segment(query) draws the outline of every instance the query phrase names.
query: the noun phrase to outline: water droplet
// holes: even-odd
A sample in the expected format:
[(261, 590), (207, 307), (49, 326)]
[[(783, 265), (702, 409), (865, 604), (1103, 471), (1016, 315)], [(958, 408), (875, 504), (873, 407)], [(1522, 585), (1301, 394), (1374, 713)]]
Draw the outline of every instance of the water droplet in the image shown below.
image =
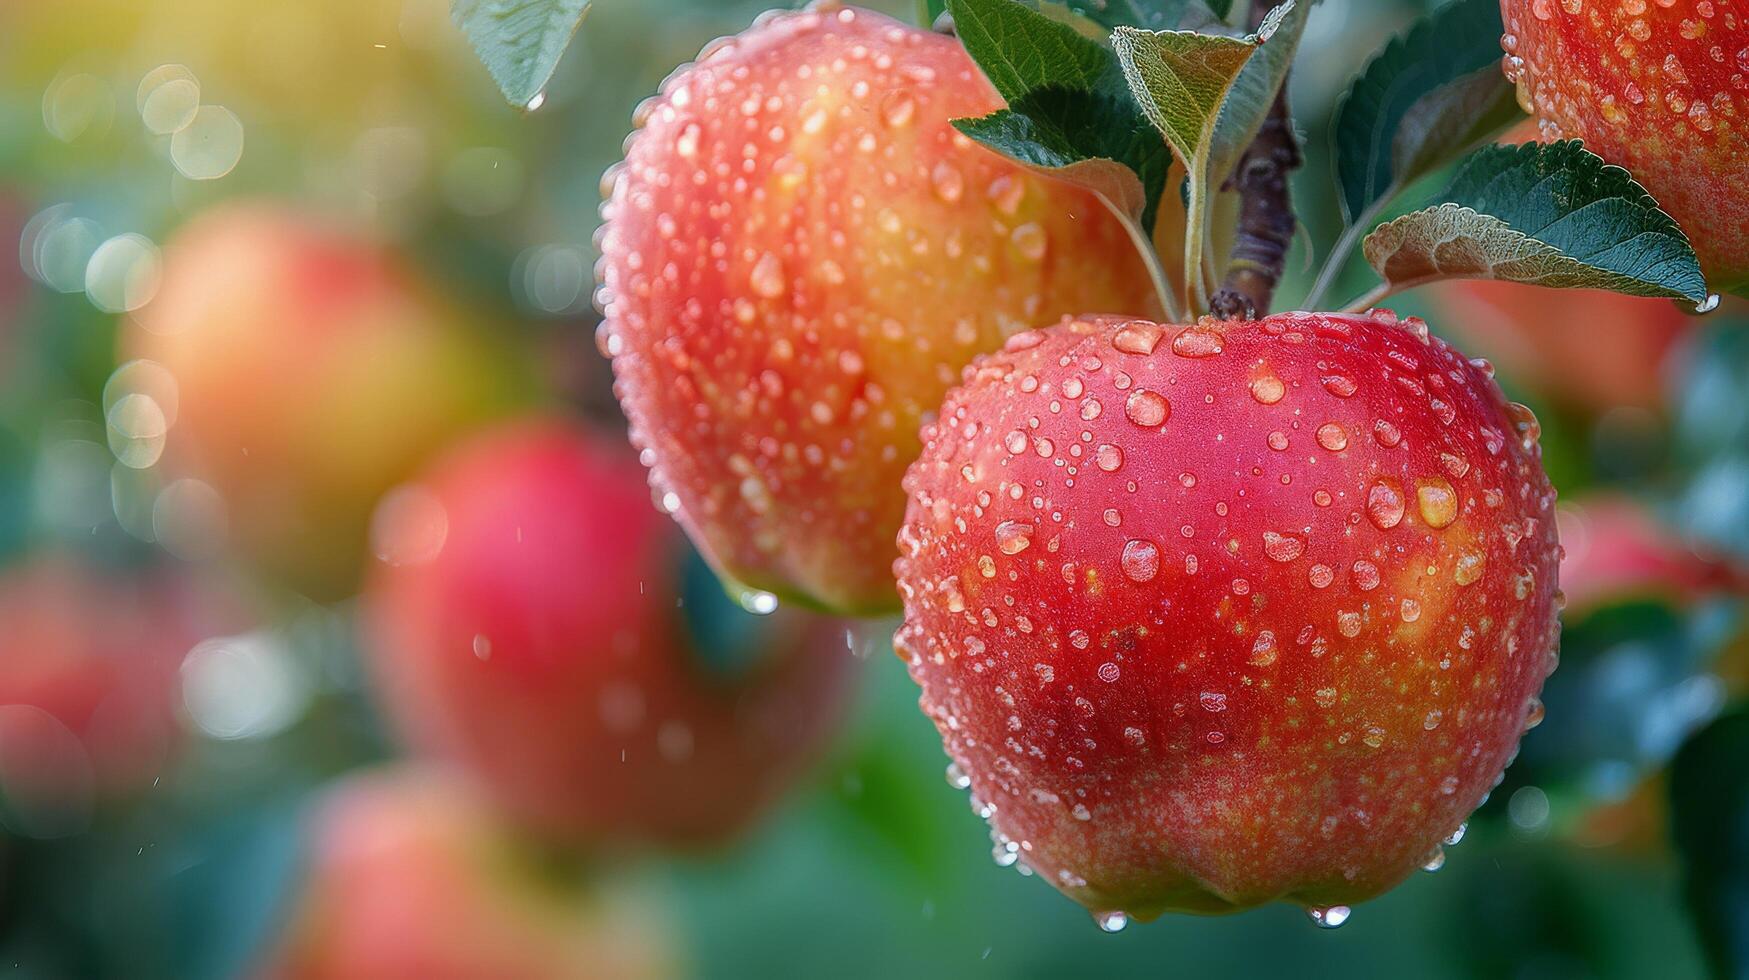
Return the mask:
[(1346, 432), (1340, 424), (1335, 422), (1327, 422), (1319, 427), (1316, 433), (1316, 438), (1320, 446), (1330, 451), (1335, 452), (1344, 450), (1348, 444), (1348, 437)]
[(1472, 584), (1481, 578), (1485, 565), (1485, 558), (1480, 552), (1465, 552), (1459, 556), (1455, 564), (1454, 573), (1454, 580), (1461, 586), (1466, 586)]
[(1259, 633), (1254, 643), (1248, 662), (1256, 666), (1268, 666), (1274, 663), (1278, 658), (1279, 650), (1275, 635), (1272, 631), (1264, 630)]
[(1006, 555), (1016, 555), (1026, 550), (1030, 545), (1034, 527), (1030, 524), (1008, 520), (996, 525), (995, 534), (999, 549)]
[(1285, 396), (1286, 386), (1280, 378), (1271, 372), (1260, 375), (1251, 382), (1250, 391), (1253, 397), (1257, 402), (1267, 405), (1278, 403)]
[(1402, 440), (1401, 432), (1396, 425), (1382, 418), (1375, 421), (1373, 428), (1373, 434), (1376, 441), (1382, 446), (1389, 448), (1397, 446)]
[(1380, 572), (1377, 565), (1370, 561), (1362, 559), (1354, 562), (1351, 568), (1351, 578), (1356, 588), (1362, 591), (1371, 591), (1379, 586), (1381, 579)]
[(1458, 502), (1456, 494), (1451, 485), (1441, 478), (1420, 482), (1417, 488), (1418, 510), (1423, 521), (1431, 528), (1442, 529), (1450, 525), (1456, 520), (1458, 512)]
[(1174, 337), (1171, 347), (1174, 354), (1189, 358), (1204, 358), (1219, 355), (1224, 349), (1224, 335), (1215, 327), (1191, 326), (1184, 329)]
[(1124, 460), (1124, 454), (1121, 448), (1115, 445), (1107, 443), (1099, 446), (1095, 452), (1095, 462), (1100, 469), (1106, 472), (1115, 472), (1123, 466)]
[(900, 90), (888, 95), (883, 101), (881, 108), (882, 117), (888, 126), (897, 128), (909, 124), (915, 116), (916, 104), (912, 96), (907, 92)]
[[(1694, 309), (1697, 314), (1706, 314), (1715, 310), (1720, 306), (1721, 300), (1720, 294), (1712, 293), (1696, 305)], [(1749, 52), (1749, 48), (1745, 48), (1744, 51)]]
[(1315, 564), (1308, 570), (1308, 580), (1314, 588), (1322, 589), (1328, 587), (1334, 581), (1334, 571), (1330, 566), (1323, 564)]
[(1349, 920), (1352, 911), (1348, 906), (1336, 905), (1337, 906), (1307, 908), (1307, 913), (1312, 922), (1322, 929), (1337, 929)]
[(1105, 662), (1099, 667), (1097, 672), (1100, 679), (1106, 683), (1114, 683), (1119, 679), (1121, 672), (1117, 664), (1112, 662)]
[(1537, 727), (1545, 718), (1546, 710), (1540, 699), (1532, 698), (1529, 703), (1528, 711), (1525, 719), (1524, 730), (1528, 731)]
[(1121, 553), (1120, 565), (1127, 578), (1138, 583), (1144, 583), (1152, 580), (1158, 573), (1160, 565), (1160, 555), (1158, 547), (1151, 542), (1143, 539), (1133, 539), (1126, 542)]
[(1293, 561), (1300, 557), (1304, 550), (1305, 542), (1298, 536), (1269, 531), (1263, 533), (1265, 554), (1272, 560), (1285, 563)]
[(1043, 227), (1036, 223), (1027, 223), (1016, 227), (1010, 235), (1011, 242), (1023, 258), (1035, 262), (1043, 260), (1048, 248), (1048, 237)]
[(1094, 918), (1099, 928), (1108, 934), (1121, 932), (1128, 924), (1128, 918), (1122, 911), (1108, 911), (1095, 913)]
[(1131, 393), (1126, 402), (1125, 411), (1128, 418), (1136, 424), (1145, 427), (1156, 427), (1162, 425), (1170, 416), (1170, 403), (1162, 396), (1146, 389), (1137, 389)]
[(1351, 378), (1338, 374), (1332, 374), (1321, 377), (1321, 382), (1324, 388), (1333, 395), (1344, 398), (1350, 397), (1355, 394), (1358, 388), (1357, 383)]
[(936, 194), (942, 201), (951, 204), (960, 200), (963, 194), (965, 183), (962, 173), (950, 163), (943, 161), (935, 166), (931, 174), (932, 184)]
[(1365, 508), (1369, 519), (1378, 529), (1387, 530), (1396, 526), (1401, 520), (1405, 511), (1405, 502), (1402, 494), (1397, 488), (1380, 480), (1369, 489)]
[(787, 287), (782, 263), (775, 254), (766, 251), (755, 264), (750, 274), (750, 286), (756, 294), (768, 299), (775, 299), (784, 295)]
[(951, 762), (946, 766), (945, 777), (949, 786), (958, 790), (964, 790), (970, 788), (971, 780), (964, 772), (957, 762)]
[(1122, 352), (1140, 355), (1149, 355), (1153, 353), (1164, 334), (1163, 328), (1155, 323), (1137, 320), (1128, 322), (1115, 333), (1112, 339), (1112, 346)]
[(1443, 868), (1446, 862), (1446, 857), (1443, 848), (1436, 845), (1434, 849), (1425, 857), (1420, 865), (1420, 869), (1429, 873), (1437, 872)]

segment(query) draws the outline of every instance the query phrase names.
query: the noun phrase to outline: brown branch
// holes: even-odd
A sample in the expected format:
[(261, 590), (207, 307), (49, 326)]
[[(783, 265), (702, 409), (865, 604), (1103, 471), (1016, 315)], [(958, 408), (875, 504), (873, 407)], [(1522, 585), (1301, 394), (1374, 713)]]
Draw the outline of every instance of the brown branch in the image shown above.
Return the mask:
[[(1211, 298), (1211, 313), (1223, 319), (1252, 318), (1267, 312), (1284, 269), (1286, 254), (1297, 226), (1289, 182), (1290, 173), (1304, 163), (1293, 128), (1288, 96), (1288, 81), (1285, 75), (1265, 121), (1223, 188), (1236, 191), (1242, 196), (1236, 234), (1223, 284)], [(1251, 1), (1247, 19), (1254, 31), (1258, 29), (1274, 3)]]
[(1284, 269), (1286, 255), (1296, 228), (1288, 176), (1304, 162), (1294, 132), (1285, 81), (1255, 139), (1240, 160), (1226, 187), (1242, 195), (1237, 231), (1223, 285), (1211, 299), (1211, 311), (1216, 317), (1249, 319), (1267, 312)]

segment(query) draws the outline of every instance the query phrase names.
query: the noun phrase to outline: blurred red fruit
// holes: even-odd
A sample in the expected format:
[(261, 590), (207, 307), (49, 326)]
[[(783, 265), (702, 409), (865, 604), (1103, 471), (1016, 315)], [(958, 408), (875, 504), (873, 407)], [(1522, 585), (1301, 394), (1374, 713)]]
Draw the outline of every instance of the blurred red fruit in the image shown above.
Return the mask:
[(1664, 524), (1640, 502), (1624, 496), (1601, 495), (1563, 504), (1558, 511), (1560, 538), (1564, 549), (1560, 577), (1571, 618), (1605, 603), (1632, 598), (1660, 598), (1683, 604), (1713, 593), (1735, 590), (1749, 592), (1749, 579), (1723, 558), (1697, 552), (1684, 539), (1680, 532)]
[(1022, 328), (1080, 309), (1157, 310), (1147, 275), (1121, 225), (1091, 194), (1030, 172), (957, 134), (949, 120), (990, 114), (1003, 103), (956, 40), (855, 8), (822, 3), (809, 11), (773, 15), (737, 38), (711, 47), (639, 112), (623, 170), (614, 175), (602, 247), (606, 319), (600, 339), (614, 359), (619, 394), (662, 491), (693, 538), (732, 584), (839, 612), (868, 613), (893, 609), (892, 540), (904, 513), (903, 469), (917, 452), (917, 428), (969, 360)]
[(1112, 925), (1169, 911), (1228, 912), (1279, 899), (1331, 910), (1381, 893), (1433, 858), (1494, 783), (1539, 709), (1535, 697), (1554, 661), (1557, 554), (1552, 489), (1542, 471), (1534, 418), (1419, 321), (1371, 315), (1282, 314), (1256, 322), (1206, 320), (1186, 328), (1100, 316), (1021, 335), (972, 366), (944, 406), (906, 480), (911, 499), (896, 569), (907, 615), (897, 643), (922, 691), (922, 703), (990, 821), (1001, 858), (1021, 861)]
[[(415, 748), (460, 764), (521, 820), (556, 839), (595, 844), (707, 845), (737, 832), (791, 785), (841, 716), (854, 661), (844, 649), (841, 625), (787, 611), (762, 619), (735, 609), (713, 588), (705, 594), (743, 622), (689, 637), (679, 600), (685, 541), (652, 505), (643, 474), (624, 446), (559, 421), (537, 421), (484, 434), (445, 457), (411, 489), (447, 531), (420, 559), (378, 567), (366, 587), (367, 646), (375, 660), (380, 692)], [(719, 663), (730, 642), (719, 633), (752, 630), (739, 646), (760, 656), (738, 672)]]
[(637, 980), (675, 976), (678, 972), (662, 925), (646, 905), (555, 871), (553, 859), (495, 825), (487, 808), (461, 786), (437, 773), (412, 770), (356, 775), (332, 794), (315, 819), (307, 886), (285, 941), (259, 975), (266, 980)]
[(80, 829), (95, 801), (143, 789), (163, 774), (179, 734), (176, 708), (178, 668), (184, 655), (200, 641), (247, 627), (241, 605), (211, 590), (167, 573), (122, 575), (65, 555), (45, 555), (25, 561), (0, 574), (0, 797), (5, 800), (4, 827), (27, 836), (57, 836)]
[(1469, 353), (1495, 361), (1506, 377), (1548, 397), (1553, 402), (1588, 415), (1600, 415), (1618, 406), (1657, 410), (1665, 403), (1663, 363), (1698, 321), (1668, 300), (1632, 297), (1603, 291), (1553, 289), (1506, 282), (1468, 280), (1436, 284), (1427, 293), (1446, 314), (1444, 318)]
[(463, 310), (432, 292), (387, 248), (271, 205), (226, 206), (190, 222), (167, 246), (163, 286), (123, 337), (124, 358), (146, 358), (163, 366), (175, 380), (176, 407), (160, 406), (171, 419), (166, 456), (172, 472), (209, 482), (226, 503), (230, 536), (242, 555), (275, 578), (321, 601), (350, 594), (364, 562), (369, 515), (380, 494), (404, 478), (433, 451), (512, 401), (521, 375), (507, 353), (479, 332)]
[(1712, 289), (1749, 288), (1749, 185), (1743, 180), (1749, 145), (1744, 120), (1748, 115), (1749, 11), (1736, 0), (1669, 0), (1582, 4), (1574, 0), (1502, 0), (1506, 76), (1518, 85), (1520, 104), (1540, 121), (1545, 138), (1577, 138), (1607, 161), (1627, 168), (1678, 222), (1695, 247)]

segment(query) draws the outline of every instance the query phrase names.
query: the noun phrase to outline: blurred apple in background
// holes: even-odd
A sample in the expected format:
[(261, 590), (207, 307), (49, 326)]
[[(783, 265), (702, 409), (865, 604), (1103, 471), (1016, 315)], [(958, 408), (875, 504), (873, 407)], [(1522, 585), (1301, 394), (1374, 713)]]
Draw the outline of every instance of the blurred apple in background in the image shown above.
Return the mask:
[(1426, 297), (1445, 311), (1443, 318), (1467, 353), (1492, 360), (1507, 380), (1534, 391), (1562, 408), (1593, 418), (1621, 406), (1655, 411), (1663, 404), (1664, 363), (1671, 350), (1699, 321), (1668, 300), (1640, 298), (1593, 290), (1554, 289), (1485, 280), (1461, 280), (1427, 286)]
[(670, 520), (654, 508), (642, 469), (623, 443), (559, 420), (530, 420), (482, 435), (445, 457), (413, 485), (387, 496), (376, 527), (383, 562), (365, 588), (366, 656), (374, 660), (379, 694), (413, 746), (466, 768), (520, 819), (555, 839), (598, 844), (694, 845), (717, 842), (741, 829), (790, 786), (845, 715), (853, 669), (841, 623), (787, 610), (757, 617), (730, 603)]
[(527, 375), (505, 337), (426, 285), (393, 253), (341, 228), (272, 204), (256, 203), (212, 210), (184, 227), (165, 249), (163, 282), (156, 296), (123, 332), (123, 360), (139, 359), (164, 370), (141, 371), (161, 379), (131, 404), (123, 424), (135, 438), (159, 435), (169, 473), (209, 484), (227, 511), (231, 542), (243, 557), (275, 579), (321, 601), (348, 595), (363, 564), (370, 513), (381, 493), (408, 476), (430, 452), (526, 396)]
[(95, 803), (148, 788), (163, 774), (180, 732), (177, 716), (178, 669), (184, 655), (200, 641), (250, 626), (243, 604), (234, 596), (162, 568), (127, 572), (109, 569), (67, 553), (32, 556), (0, 573), (0, 800), (0, 827), (25, 837), (57, 837), (82, 830)]
[(1565, 619), (1572, 621), (1605, 604), (1632, 599), (1654, 599), (1680, 605), (1728, 592), (1749, 594), (1749, 579), (1725, 557), (1691, 548), (1680, 532), (1659, 519), (1645, 504), (1625, 495), (1605, 492), (1571, 501), (1563, 501), (1558, 510), (1560, 537), (1565, 553), (1560, 568), (1560, 583), (1567, 600)]
[(573, 869), (556, 868), (553, 857), (506, 832), (466, 787), (433, 771), (403, 768), (350, 777), (319, 808), (312, 828), (307, 880), (289, 932), (260, 974), (266, 980), (591, 980), (639, 980), (678, 974), (666, 927), (645, 901), (586, 881)]

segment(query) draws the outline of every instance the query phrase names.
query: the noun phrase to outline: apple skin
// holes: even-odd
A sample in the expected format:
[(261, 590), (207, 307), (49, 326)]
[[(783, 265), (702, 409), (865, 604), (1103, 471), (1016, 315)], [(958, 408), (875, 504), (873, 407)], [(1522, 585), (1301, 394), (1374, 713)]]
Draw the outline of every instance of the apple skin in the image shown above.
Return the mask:
[(1665, 401), (1663, 364), (1701, 321), (1668, 300), (1633, 297), (1599, 290), (1559, 290), (1501, 281), (1463, 280), (1430, 285), (1427, 293), (1469, 352), (1490, 359), (1510, 378), (1568, 408), (1594, 418), (1620, 406), (1661, 412)]
[(949, 120), (990, 114), (1004, 104), (956, 40), (851, 7), (820, 3), (806, 11), (773, 14), (679, 70), (640, 112), (623, 167), (612, 173), (601, 241), (604, 321), (598, 339), (613, 361), (619, 395), (660, 495), (729, 584), (840, 613), (876, 614), (898, 605), (888, 568), (903, 511), (902, 471), (917, 452), (917, 427), (970, 360), (1021, 329), (1088, 307), (1158, 315), (1149, 279), (1122, 225), (1088, 192), (1026, 170), (960, 135)]
[(1520, 104), (1537, 119), (1544, 139), (1576, 138), (1607, 161), (1627, 168), (1684, 230), (1694, 246), (1711, 289), (1730, 291), (1749, 287), (1749, 187), (1743, 179), (1745, 159), (1749, 159), (1749, 56), (1749, 10), (1737, 0), (1626, 0), (1618, 4), (1547, 0), (1501, 0), (1505, 75), (1518, 86)]
[(405, 767), (351, 776), (324, 800), (313, 821), (307, 879), (284, 938), (254, 974), (262, 980), (465, 980), (488, 977), (506, 980), (658, 980), (680, 974), (658, 913), (636, 897), (556, 873), (552, 859), (496, 823), (492, 809), (449, 773)]
[(163, 286), (122, 335), (123, 358), (157, 361), (177, 380), (179, 408), (166, 445), (165, 468), (172, 476), (191, 476), (210, 483), (226, 501), (233, 549), (267, 578), (325, 602), (353, 593), (366, 556), (369, 518), (379, 497), (455, 436), (519, 403), (528, 377), (514, 355), (486, 334), (468, 312), (434, 292), (391, 250), (345, 229), (267, 202), (225, 204), (190, 221), (166, 246)]
[(844, 712), (855, 662), (847, 652), (841, 624), (789, 610), (763, 619), (738, 610), (712, 589), (707, 594), (740, 621), (725, 632), (751, 630), (740, 645), (759, 657), (733, 671), (713, 666), (728, 643), (719, 635), (693, 639), (682, 620), (680, 585), (687, 545), (675, 525), (653, 507), (643, 473), (624, 445), (556, 419), (532, 419), (483, 433), (438, 461), (416, 484), (447, 513), (448, 532), (441, 553), (429, 563), (377, 566), (365, 592), (366, 647), (377, 675), (379, 692), (413, 748), (464, 768), (521, 822), (558, 842), (598, 848), (709, 847), (736, 836), (788, 789), (820, 750)]
[(924, 435), (924, 451), (906, 477), (910, 505), (895, 569), (907, 612), (896, 645), (922, 690), (921, 701), (1003, 848), (1088, 909), (1146, 920), (1166, 911), (1225, 913), (1280, 899), (1315, 909), (1348, 904), (1383, 893), (1425, 862), (1478, 804), (1510, 759), (1555, 659), (1558, 554), (1553, 503), (1529, 411), (1506, 402), (1491, 377), (1414, 321), (1382, 311), (1360, 316), (1303, 313), (1176, 327), (1101, 315), (1020, 335), (973, 364)]
[(69, 553), (47, 552), (31, 556), (0, 573), (0, 622), (6, 625), (0, 643), (0, 793), (35, 810), (60, 811), (69, 817), (66, 829), (76, 829), (89, 806), (141, 792), (164, 774), (180, 741), (178, 670), (184, 655), (201, 640), (242, 631), (253, 620), (245, 603), (235, 595), (166, 569), (125, 574)]

